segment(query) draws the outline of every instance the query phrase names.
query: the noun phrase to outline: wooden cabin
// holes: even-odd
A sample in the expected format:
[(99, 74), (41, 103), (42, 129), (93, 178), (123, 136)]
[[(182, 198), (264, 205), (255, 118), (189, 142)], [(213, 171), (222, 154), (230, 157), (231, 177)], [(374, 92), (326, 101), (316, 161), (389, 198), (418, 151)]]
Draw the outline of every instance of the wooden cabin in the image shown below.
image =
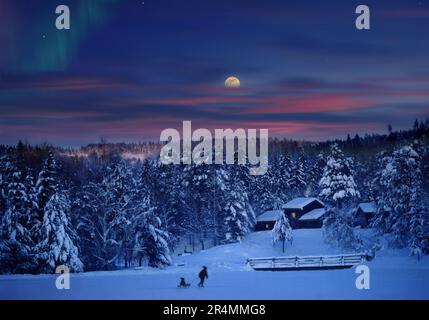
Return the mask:
[(295, 198), (283, 206), (281, 210), (270, 210), (265, 212), (257, 217), (257, 222), (255, 228), (256, 231), (272, 230), (276, 222), (280, 216), (280, 214), (285, 214), (289, 220), (292, 229), (307, 228), (321, 228), (323, 224), (323, 220), (325, 213), (325, 204), (316, 198)]
[(284, 213), (288, 218), (292, 228), (294, 229), (305, 228), (321, 228), (323, 224), (323, 220), (325, 213), (325, 206), (323, 202), (316, 198), (299, 197), (292, 200), (283, 206)]
[(265, 212), (257, 217), (257, 222), (255, 228), (256, 231), (272, 230), (276, 222), (282, 213), (283, 214), (284, 214), (282, 210), (270, 210)]
[(367, 228), (371, 219), (373, 218), (376, 212), (376, 206), (374, 202), (369, 202), (365, 203), (360, 203), (357, 208), (356, 213), (356, 219), (357, 225), (361, 226), (361, 228)]

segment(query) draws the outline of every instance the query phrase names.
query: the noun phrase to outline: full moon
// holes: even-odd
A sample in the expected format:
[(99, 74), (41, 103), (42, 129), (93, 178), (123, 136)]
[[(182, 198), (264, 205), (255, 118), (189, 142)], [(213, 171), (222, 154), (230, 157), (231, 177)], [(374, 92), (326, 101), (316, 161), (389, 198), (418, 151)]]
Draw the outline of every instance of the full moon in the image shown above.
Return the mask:
[(230, 88), (239, 88), (240, 86), (240, 81), (237, 77), (231, 76), (225, 80), (225, 87)]

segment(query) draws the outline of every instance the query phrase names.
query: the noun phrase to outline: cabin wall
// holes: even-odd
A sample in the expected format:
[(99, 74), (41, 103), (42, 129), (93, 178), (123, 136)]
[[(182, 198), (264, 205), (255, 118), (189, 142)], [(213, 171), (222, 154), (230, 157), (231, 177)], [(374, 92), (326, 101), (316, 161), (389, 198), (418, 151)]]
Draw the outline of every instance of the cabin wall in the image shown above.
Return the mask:
[(265, 222), (257, 222), (256, 226), (255, 227), (255, 231), (259, 231), (272, 230), (274, 228), (275, 222), (273, 221), (269, 221)]

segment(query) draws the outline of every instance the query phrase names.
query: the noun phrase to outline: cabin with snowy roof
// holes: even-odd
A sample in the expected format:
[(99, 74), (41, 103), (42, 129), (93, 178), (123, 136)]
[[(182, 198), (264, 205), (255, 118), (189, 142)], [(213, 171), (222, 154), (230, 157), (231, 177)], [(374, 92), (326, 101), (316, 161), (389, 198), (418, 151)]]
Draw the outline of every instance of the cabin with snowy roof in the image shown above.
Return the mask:
[(288, 217), (290, 224), (293, 229), (306, 228), (321, 228), (323, 224), (323, 220), (325, 213), (325, 206), (323, 202), (316, 198), (306, 197), (300, 197), (292, 200), (287, 203), (282, 207), (285, 215)]
[(279, 218), (281, 214), (285, 213), (281, 210), (268, 210), (270, 211), (266, 211), (262, 214), (257, 217), (257, 222), (255, 228), (256, 231), (272, 230), (274, 227), (274, 225)]
[(365, 203), (360, 203), (357, 208), (356, 211), (356, 218), (357, 224), (363, 228), (367, 228), (371, 219), (373, 218), (376, 212), (376, 204), (373, 202), (367, 202)]
[(280, 214), (284, 214), (288, 217), (290, 224), (293, 229), (306, 228), (321, 228), (323, 224), (323, 220), (325, 213), (325, 206), (323, 202), (316, 198), (295, 198), (283, 206), (281, 210), (270, 210), (265, 212), (257, 217), (257, 222), (255, 227), (256, 231), (272, 230), (276, 221), (279, 219)]

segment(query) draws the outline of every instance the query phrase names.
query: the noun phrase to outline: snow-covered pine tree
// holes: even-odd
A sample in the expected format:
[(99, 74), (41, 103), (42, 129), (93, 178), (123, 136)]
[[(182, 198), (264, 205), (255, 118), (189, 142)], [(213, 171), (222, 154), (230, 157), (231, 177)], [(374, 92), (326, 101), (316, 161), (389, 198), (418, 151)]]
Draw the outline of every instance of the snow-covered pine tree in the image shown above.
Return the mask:
[(268, 210), (279, 209), (284, 202), (281, 198), (276, 190), (279, 190), (276, 186), (277, 182), (274, 172), (273, 166), (270, 166), (267, 173), (263, 175), (255, 176), (254, 179), (253, 187), (250, 191), (252, 198), (252, 203), (254, 207), (256, 212), (262, 213)]
[[(368, 171), (372, 172), (371, 179), (367, 182), (370, 186), (369, 199), (379, 204), (381, 196), (384, 192), (384, 187), (382, 184), (382, 174), (385, 167), (390, 158), (385, 151), (383, 151), (376, 154), (372, 164), (370, 165), (371, 169)], [(386, 232), (386, 226), (384, 222), (383, 215), (384, 210), (378, 204), (377, 212), (373, 219), (370, 222), (372, 227), (377, 227), (381, 233)]]
[(280, 214), (280, 215), (276, 222), (272, 231), (273, 237), (273, 245), (277, 242), (282, 242), (282, 251), (284, 254), (285, 250), (285, 243), (286, 241), (291, 242), (293, 241), (292, 229), (290, 225), (289, 221), (285, 214)]
[(335, 142), (331, 147), (331, 153), (326, 164), (322, 177), (319, 183), (321, 191), (319, 196), (328, 203), (334, 204), (340, 207), (347, 205), (352, 201), (360, 197), (360, 195), (353, 177), (353, 169), (352, 167), (353, 163), (351, 159), (345, 157), (342, 151)]
[(134, 251), (141, 267), (143, 258), (147, 258), (149, 267), (162, 268), (171, 264), (172, 262), (170, 255), (169, 244), (169, 233), (164, 229), (160, 218), (156, 216), (156, 208), (151, 207), (150, 202), (150, 196), (146, 195), (135, 209), (133, 221), (133, 228), (135, 235), (135, 244)]
[[(426, 194), (429, 194), (429, 147), (428, 142), (422, 139), (414, 146), (414, 147), (417, 153), (419, 154), (420, 158), (420, 170), (423, 178), (422, 185), (422, 186), (426, 192)], [(429, 121), (429, 119), (426, 120)]]
[(127, 162), (118, 158), (114, 158), (104, 171), (104, 175), (98, 183), (90, 183), (82, 187), (82, 191), (77, 194), (77, 198), (74, 203), (74, 208), (78, 217), (77, 228), (80, 239), (85, 266), (92, 270), (107, 270), (116, 268), (116, 263), (120, 257), (128, 260), (130, 252), (132, 253), (132, 249), (129, 241), (133, 241), (131, 217), (133, 211), (132, 184), (131, 173), (130, 168)]
[(116, 165), (110, 177), (109, 186), (110, 189), (109, 196), (111, 203), (110, 208), (112, 209), (111, 214), (115, 217), (117, 225), (115, 226), (116, 240), (119, 246), (119, 255), (124, 261), (125, 268), (129, 266), (131, 262), (133, 253), (133, 243), (134, 237), (132, 227), (132, 222), (133, 206), (136, 204), (132, 201), (135, 194), (136, 182), (132, 177), (132, 169), (129, 163), (121, 158)]
[(302, 151), (299, 158), (292, 162), (292, 166), (290, 179), (288, 180), (288, 184), (290, 188), (292, 196), (293, 197), (303, 196), (305, 194), (307, 187), (307, 176), (306, 176), (308, 168), (306, 157)]
[(321, 191), (319, 196), (327, 203), (327, 208), (323, 225), (323, 232), (325, 241), (334, 246), (338, 246), (347, 249), (353, 249), (358, 250), (361, 245), (361, 240), (354, 234), (353, 229), (348, 224), (347, 214), (350, 206), (360, 195), (353, 177), (352, 160), (345, 157), (343, 153), (336, 143), (331, 146), (331, 153), (329, 157), (320, 182)]
[[(0, 221), (1, 221), (3, 217), (6, 210), (6, 206), (7, 196), (6, 197), (7, 189), (7, 184), (5, 180), (6, 180), (5, 173), (3, 169), (2, 157), (1, 159), (0, 157)], [(1, 223), (0, 225), (1, 227)]]
[(41, 241), (37, 246), (37, 258), (39, 262), (40, 271), (43, 273), (54, 273), (56, 268), (61, 265), (67, 266), (71, 272), (79, 272), (83, 271), (83, 265), (79, 257), (78, 249), (74, 243), (76, 236), (69, 222), (68, 213), (69, 215), (70, 204), (67, 195), (63, 193), (56, 192), (47, 203), (45, 207), (43, 220), (41, 228)]
[(4, 245), (4, 240), (2, 236), (3, 220), (4, 215), (6, 210), (6, 203), (7, 199), (6, 194), (7, 190), (6, 175), (5, 164), (6, 166), (6, 156), (0, 156), (0, 273), (6, 272), (7, 266), (3, 263), (7, 260), (3, 253), (7, 249)]
[(423, 202), (423, 200), (418, 198), (414, 195), (415, 206), (412, 209), (410, 213), (411, 217), (410, 226), (410, 237), (408, 241), (408, 245), (410, 249), (412, 255), (416, 256), (419, 261), (421, 256), (421, 254), (429, 254), (429, 209)]
[[(224, 168), (229, 173), (228, 175), (230, 179), (228, 180), (232, 186), (232, 188), (238, 189), (242, 189), (246, 201), (251, 207), (249, 193), (252, 188), (251, 184), (254, 176), (250, 175), (250, 166), (246, 164), (240, 164), (236, 165), (229, 165)], [(253, 226), (256, 222), (256, 219), (253, 208), (251, 208), (252, 213), (253, 214), (249, 215), (250, 222)], [(217, 172), (221, 172), (221, 167), (217, 167)]]
[(15, 165), (19, 171), (23, 173), (27, 171), (28, 169), (25, 159), (25, 154), (27, 151), (27, 145), (25, 145), (22, 141), (18, 141), (18, 142), (14, 150), (14, 159)]
[(377, 204), (377, 210), (375, 215), (371, 222), (371, 226), (378, 230), (379, 234), (391, 233), (392, 223), (390, 211), (390, 199), (389, 190), (386, 190), (387, 182), (385, 178), (387, 172), (385, 168), (391, 168), (391, 164), (393, 161), (392, 155), (385, 152), (382, 152), (377, 155), (376, 162), (378, 167), (374, 178), (372, 182), (372, 187), (374, 194), (375, 200)]
[(185, 220), (188, 210), (188, 206), (186, 202), (186, 191), (181, 185), (183, 169), (181, 166), (167, 165), (158, 162), (157, 166), (151, 171), (151, 179), (156, 183), (146, 184), (144, 178), (139, 183), (141, 188), (147, 190), (142, 190), (151, 195), (151, 203), (153, 207), (156, 207), (156, 214), (161, 220), (163, 226), (169, 234), (169, 247), (173, 248), (184, 234), (186, 234), (186, 225)]
[(231, 177), (230, 173), (226, 170), (221, 170), (221, 179), (223, 180), (222, 187), (222, 194), (221, 201), (223, 209), (224, 225), (224, 238), (223, 243), (240, 242), (245, 234), (251, 231), (255, 223), (256, 219), (252, 206), (251, 206), (241, 181), (234, 181)]
[(37, 233), (37, 230), (39, 230), (41, 222), (38, 218), (39, 209), (38, 204), (37, 193), (33, 176), (31, 172), (28, 172), (25, 178), (24, 184), (26, 189), (27, 198), (27, 202), (29, 209), (28, 219), (28, 223), (33, 239)]
[(283, 203), (285, 203), (293, 196), (290, 191), (289, 181), (292, 177), (293, 163), (288, 153), (282, 153), (273, 163), (273, 172), (272, 176), (271, 183), (273, 187), (272, 192), (275, 198), (279, 199)]
[(132, 194), (134, 186), (131, 174), (131, 168), (128, 162), (122, 159), (117, 159), (111, 165), (109, 174), (102, 181), (103, 198), (104, 204), (102, 207), (105, 213), (104, 227), (104, 231), (109, 234), (109, 238), (110, 246), (115, 255), (109, 259), (110, 263), (115, 263), (112, 260), (115, 256), (124, 258), (126, 267), (129, 262), (129, 258), (132, 254), (132, 248), (130, 244), (133, 238), (131, 226), (131, 213), (133, 209)]
[(186, 202), (189, 209), (187, 212), (185, 219), (185, 227), (191, 238), (193, 250), (195, 247), (195, 243), (197, 240), (200, 244), (202, 249), (204, 249), (204, 240), (208, 237), (209, 231), (212, 225), (212, 214), (215, 214), (211, 210), (213, 203), (212, 198), (214, 185), (213, 184), (215, 180), (213, 179), (214, 169), (212, 165), (208, 165), (202, 162), (198, 164), (194, 162), (192, 165), (184, 166), (182, 176), (183, 177), (182, 186), (186, 191)]
[(355, 173), (355, 180), (358, 190), (360, 190), (361, 198), (368, 202), (372, 200), (371, 197), (372, 193), (371, 187), (372, 185), (370, 179), (368, 179), (368, 176), (374, 176), (374, 172), (370, 172), (370, 167), (373, 162), (372, 159), (371, 160), (367, 162), (357, 161), (356, 160), (354, 169)]
[(157, 203), (158, 195), (157, 196), (158, 188), (158, 183), (157, 179), (159, 174), (159, 163), (152, 160), (146, 159), (143, 163), (140, 171), (140, 175), (137, 179), (137, 186), (139, 192), (146, 192), (144, 193), (150, 192), (151, 200), (150, 198), (151, 203)]
[(363, 245), (362, 241), (355, 233), (353, 229), (349, 224), (344, 215), (335, 207), (328, 207), (325, 216), (323, 223), (323, 233), (324, 241), (330, 245), (334, 247), (343, 248), (341, 249), (356, 251), (361, 250)]
[(80, 250), (81, 261), (82, 261), (85, 267), (85, 271), (105, 270), (105, 263), (103, 251), (103, 239), (105, 239), (102, 232), (103, 230), (104, 212), (99, 197), (101, 193), (100, 189), (101, 183), (89, 183), (89, 184), (82, 186), (75, 196), (72, 203), (72, 211), (76, 221), (76, 232), (78, 236), (78, 243)]
[(418, 204), (422, 203), (424, 194), (422, 187), (423, 178), (421, 174), (419, 162), (420, 158), (414, 149), (408, 145), (393, 152), (392, 156), (386, 156), (383, 160), (384, 165), (378, 175), (377, 183), (381, 192), (378, 202), (378, 210), (373, 225), (378, 228), (381, 233), (391, 233), (395, 245), (402, 247), (407, 246), (410, 235), (410, 228), (412, 212), (421, 212), (421, 208), (417, 208)]
[(8, 198), (7, 209), (2, 219), (0, 245), (0, 272), (22, 273), (35, 271), (34, 248), (34, 244), (31, 232), (31, 221), (30, 219), (33, 208), (25, 186), (22, 180), (21, 171), (15, 171), (12, 175), (11, 180), (8, 186)]
[(310, 162), (307, 177), (308, 182), (307, 185), (307, 196), (317, 196), (320, 192), (319, 181), (320, 181), (322, 177), (323, 171), (326, 165), (326, 161), (324, 157), (323, 153), (319, 153), (311, 165), (311, 163)]
[(10, 155), (6, 153), (6, 155), (0, 157), (0, 218), (2, 218), (7, 208), (8, 190), (8, 186), (11, 180), (12, 176), (17, 170), (16, 166), (14, 164)]
[(36, 184), (37, 199), (38, 203), (39, 211), (39, 216), (40, 222), (43, 218), (44, 214), (44, 209), (46, 205), (49, 201), (54, 193), (57, 192), (58, 188), (56, 177), (56, 172), (57, 166), (56, 161), (52, 152), (50, 152), (48, 156), (43, 165), (42, 169), (39, 174)]
[(174, 242), (169, 231), (175, 231), (182, 230), (175, 223), (181, 224), (175, 219), (180, 219), (181, 207), (181, 191), (179, 187), (179, 180), (176, 174), (181, 170), (173, 166), (165, 166), (157, 161), (150, 161), (146, 160), (142, 165), (141, 173), (136, 182), (135, 188), (132, 192), (133, 196), (131, 209), (132, 231), (134, 235), (133, 244), (134, 257), (138, 260), (140, 266), (142, 265), (143, 259), (147, 259), (150, 266), (162, 268), (167, 265), (171, 264), (170, 249)]

